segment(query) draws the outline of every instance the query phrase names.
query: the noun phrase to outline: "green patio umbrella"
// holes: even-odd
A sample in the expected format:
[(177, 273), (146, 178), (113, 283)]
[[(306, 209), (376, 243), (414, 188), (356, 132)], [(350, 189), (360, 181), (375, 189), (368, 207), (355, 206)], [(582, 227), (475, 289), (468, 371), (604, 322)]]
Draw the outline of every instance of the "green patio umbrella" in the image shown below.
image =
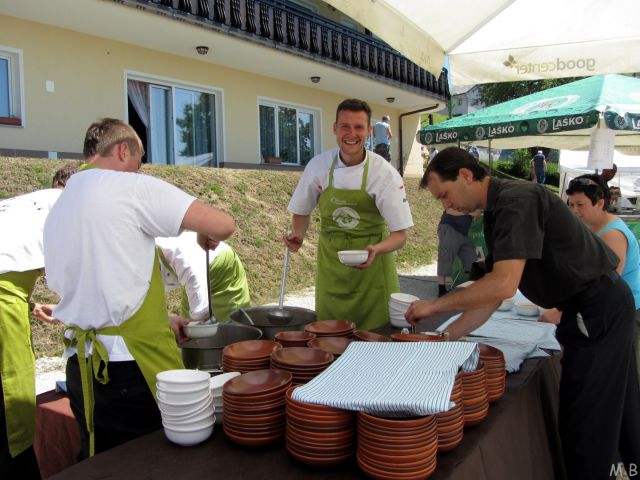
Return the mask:
[(591, 132), (596, 128), (608, 128), (616, 131), (616, 147), (635, 154), (640, 147), (640, 78), (612, 74), (586, 78), (486, 108), (434, 125), (422, 128), (418, 133), (418, 141), (425, 145), (471, 143), (492, 148), (519, 148), (537, 146), (562, 149), (589, 150)]

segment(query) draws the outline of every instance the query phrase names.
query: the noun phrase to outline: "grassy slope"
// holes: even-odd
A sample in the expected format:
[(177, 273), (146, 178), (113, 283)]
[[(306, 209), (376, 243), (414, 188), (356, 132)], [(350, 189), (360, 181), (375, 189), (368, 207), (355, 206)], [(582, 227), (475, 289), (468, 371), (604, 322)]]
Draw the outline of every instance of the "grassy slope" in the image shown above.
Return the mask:
[[(269, 171), (150, 166), (145, 165), (141, 172), (161, 178), (191, 193), (201, 199), (232, 214), (237, 221), (237, 230), (228, 242), (238, 253), (246, 267), (253, 305), (257, 305), (275, 301), (278, 295), (284, 252), (280, 239), (291, 221), (286, 208), (301, 173)], [(435, 259), (437, 248), (437, 225), (442, 208), (433, 200), (428, 192), (418, 190), (418, 178), (407, 178), (407, 193), (414, 217), (415, 227), (410, 230), (408, 243), (396, 257), (398, 268), (402, 272), (430, 263)], [(0, 158), (0, 167), (4, 173), (0, 176), (0, 198), (6, 198), (49, 186), (54, 172), (66, 162), (57, 160)], [(314, 285), (315, 269), (315, 249), (318, 237), (319, 216), (315, 213), (305, 244), (298, 254), (292, 256), (287, 286), (289, 294)], [(37, 357), (61, 353), (60, 327), (42, 326), (39, 322), (31, 321)], [(46, 289), (44, 281), (40, 281), (34, 293), (34, 300), (45, 303), (56, 302), (55, 294)], [(176, 295), (168, 295), (169, 308), (177, 312), (178, 299)]]

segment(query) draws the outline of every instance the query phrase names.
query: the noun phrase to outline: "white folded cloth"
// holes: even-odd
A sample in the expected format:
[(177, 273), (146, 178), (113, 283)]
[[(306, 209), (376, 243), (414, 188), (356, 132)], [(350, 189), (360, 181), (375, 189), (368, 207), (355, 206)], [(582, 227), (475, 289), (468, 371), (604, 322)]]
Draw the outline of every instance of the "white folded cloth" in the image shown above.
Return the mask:
[(539, 348), (533, 343), (522, 342), (510, 340), (492, 338), (488, 338), (473, 336), (475, 337), (465, 337), (470, 341), (478, 342), (492, 346), (502, 351), (505, 361), (505, 368), (507, 372), (514, 373), (518, 371), (523, 361), (529, 358), (546, 357), (550, 355)]
[(450, 398), (456, 374), (461, 366), (466, 372), (477, 369), (479, 354), (476, 343), (463, 342), (352, 342), (343, 354), (325, 371), (305, 385), (296, 389), (292, 395), (295, 400), (351, 410), (362, 411), (376, 415), (390, 417), (423, 416), (446, 411), (453, 407)]
[[(555, 337), (556, 326), (551, 323), (516, 320), (509, 318), (496, 318), (495, 313), (481, 326), (468, 335), (475, 337), (493, 338), (534, 344), (536, 347), (553, 350), (561, 350), (560, 344)], [(461, 315), (455, 315), (438, 327), (436, 331), (442, 331), (450, 324), (459, 318)]]

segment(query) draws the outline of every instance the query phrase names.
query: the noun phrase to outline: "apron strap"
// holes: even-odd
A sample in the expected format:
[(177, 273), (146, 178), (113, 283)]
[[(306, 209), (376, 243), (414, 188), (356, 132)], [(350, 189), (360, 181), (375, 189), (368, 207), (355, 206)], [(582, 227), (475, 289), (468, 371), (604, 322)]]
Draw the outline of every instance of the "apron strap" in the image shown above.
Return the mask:
[(365, 150), (366, 154), (364, 169), (363, 173), (361, 186), (361, 190), (366, 192), (366, 187), (368, 174), (369, 162), (369, 152)]
[(334, 157), (330, 170), (329, 175), (328, 189), (330, 187), (333, 187), (333, 182), (334, 170), (337, 163), (338, 154), (337, 153)]
[[(117, 335), (119, 331), (119, 327), (115, 326), (111, 326), (96, 330), (96, 329), (84, 330), (77, 326), (68, 326), (65, 331), (72, 331), (75, 335), (70, 339), (65, 337), (64, 342), (66, 347), (76, 346), (77, 348), (83, 395), (84, 410), (86, 427), (90, 437), (90, 457), (94, 456), (95, 448), (95, 436), (93, 416), (95, 403), (93, 389), (93, 378), (103, 385), (109, 383), (108, 368), (109, 357), (105, 346), (97, 337), (98, 334), (112, 335)], [(91, 342), (93, 350), (89, 357), (89, 362), (86, 361), (85, 350), (87, 341)], [(99, 370), (101, 362), (105, 363), (101, 374)]]

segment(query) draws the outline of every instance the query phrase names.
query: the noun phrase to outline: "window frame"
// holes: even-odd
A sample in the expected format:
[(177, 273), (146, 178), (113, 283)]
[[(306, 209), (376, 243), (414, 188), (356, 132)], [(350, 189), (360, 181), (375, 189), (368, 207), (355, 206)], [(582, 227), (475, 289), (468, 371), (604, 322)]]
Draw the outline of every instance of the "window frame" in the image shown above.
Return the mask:
[(169, 89), (171, 93), (172, 131), (173, 164), (170, 165), (175, 165), (176, 155), (175, 134), (176, 121), (175, 110), (175, 89), (182, 89), (190, 90), (208, 94), (213, 94), (216, 99), (214, 112), (216, 120), (215, 127), (215, 137), (214, 139), (216, 147), (214, 165), (207, 168), (219, 168), (224, 163), (226, 158), (225, 127), (224, 104), (224, 90), (218, 87), (193, 83), (173, 78), (154, 75), (141, 72), (126, 70), (124, 73), (124, 108), (126, 120), (128, 123), (128, 80), (134, 80)]
[(274, 108), (275, 112), (274, 120), (275, 122), (275, 156), (280, 159), (279, 132), (278, 111), (279, 107), (295, 109), (296, 113), (296, 162), (282, 162), (282, 165), (293, 166), (306, 166), (300, 162), (300, 140), (298, 126), (298, 113), (305, 113), (311, 115), (313, 119), (313, 141), (314, 149), (311, 155), (312, 158), (322, 152), (322, 110), (316, 107), (294, 103), (266, 97), (258, 97), (257, 104), (258, 156), (259, 164), (264, 165), (269, 163), (264, 161), (262, 154), (260, 107), (264, 106)]
[(24, 76), (23, 51), (21, 49), (0, 45), (0, 58), (7, 60), (8, 66), (8, 77), (9, 117), (0, 117), (0, 126), (18, 127), (22, 128), (26, 126), (24, 83)]

